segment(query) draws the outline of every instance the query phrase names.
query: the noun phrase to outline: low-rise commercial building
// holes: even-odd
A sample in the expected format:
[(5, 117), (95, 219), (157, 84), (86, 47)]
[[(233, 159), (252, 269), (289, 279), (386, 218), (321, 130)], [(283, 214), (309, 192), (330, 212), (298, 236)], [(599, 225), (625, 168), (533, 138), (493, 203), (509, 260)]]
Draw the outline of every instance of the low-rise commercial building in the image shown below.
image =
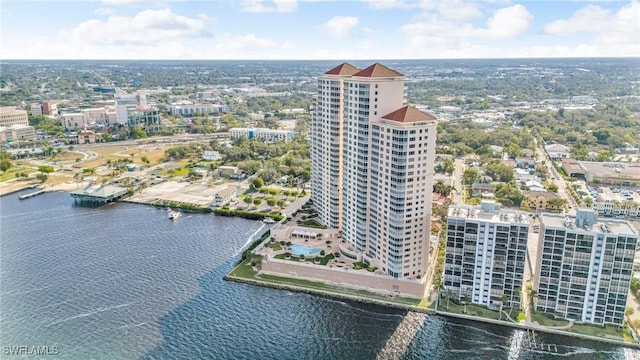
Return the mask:
[(215, 192), (214, 199), (211, 205), (213, 207), (221, 207), (227, 204), (236, 197), (237, 193), (237, 187), (227, 187)]
[(640, 217), (640, 194), (631, 190), (625, 190), (615, 193), (614, 193), (609, 189), (601, 189), (601, 193), (599, 193), (597, 198), (592, 202), (592, 209), (600, 215), (615, 217)]
[(572, 159), (563, 159), (562, 166), (568, 176), (583, 179), (589, 183), (594, 184), (602, 184), (618, 186), (625, 186), (636, 187), (640, 182), (640, 164), (634, 163), (612, 162), (602, 162), (580, 161)]
[(76, 130), (82, 128), (84, 128), (87, 124), (85, 116), (83, 113), (64, 113), (60, 115), (62, 125), (67, 131), (72, 130)]
[(169, 114), (174, 115), (178, 115), (186, 117), (196, 116), (197, 115), (201, 116), (205, 116), (213, 114), (222, 113), (226, 112), (226, 106), (219, 104), (185, 104), (181, 105), (172, 105), (167, 107)]
[(35, 130), (33, 126), (21, 125), (11, 125), (13, 126), (4, 127), (0, 126), (0, 143), (8, 143), (20, 141), (30, 141), (36, 139), (36, 135)]
[(251, 139), (256, 139), (267, 142), (284, 141), (290, 141), (293, 137), (294, 132), (285, 130), (278, 130), (263, 128), (233, 128), (229, 130), (229, 135), (230, 139), (246, 138)]

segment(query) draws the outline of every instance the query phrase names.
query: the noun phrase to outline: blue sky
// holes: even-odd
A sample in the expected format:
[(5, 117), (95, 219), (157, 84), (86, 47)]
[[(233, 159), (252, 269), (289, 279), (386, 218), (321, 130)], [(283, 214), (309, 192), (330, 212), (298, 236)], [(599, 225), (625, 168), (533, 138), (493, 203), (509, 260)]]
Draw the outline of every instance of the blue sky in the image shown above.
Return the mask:
[(431, 0), (363, 0), (341, 1), (313, 0), (132, 0), (57, 1), (3, 0), (0, 4), (0, 56), (5, 59), (333, 59), (402, 59), (483, 58), (640, 56), (640, 1), (599, 1)]

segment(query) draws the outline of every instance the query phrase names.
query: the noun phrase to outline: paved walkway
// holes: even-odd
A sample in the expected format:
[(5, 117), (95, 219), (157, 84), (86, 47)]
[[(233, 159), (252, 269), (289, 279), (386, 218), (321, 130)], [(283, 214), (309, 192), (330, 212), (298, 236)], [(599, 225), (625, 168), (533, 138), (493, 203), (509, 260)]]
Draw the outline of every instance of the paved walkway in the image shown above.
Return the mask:
[(294, 212), (298, 210), (309, 200), (309, 196), (305, 196), (297, 199), (290, 204), (284, 208), (283, 212), (285, 216), (288, 216)]

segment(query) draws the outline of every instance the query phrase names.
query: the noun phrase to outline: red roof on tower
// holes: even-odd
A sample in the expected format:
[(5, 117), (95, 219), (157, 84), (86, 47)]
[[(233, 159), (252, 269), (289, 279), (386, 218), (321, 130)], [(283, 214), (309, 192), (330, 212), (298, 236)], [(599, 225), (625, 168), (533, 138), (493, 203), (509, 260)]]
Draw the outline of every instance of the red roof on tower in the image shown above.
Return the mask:
[(404, 76), (404, 75), (394, 70), (390, 69), (383, 65), (379, 63), (374, 63), (374, 64), (352, 75), (354, 76), (361, 77), (400, 77)]
[(431, 114), (424, 112), (413, 107), (407, 105), (382, 117), (384, 119), (407, 123), (411, 122), (432, 121), (437, 120), (437, 118)]
[(357, 68), (346, 62), (343, 63), (326, 72), (325, 71), (325, 75), (352, 75), (360, 71), (361, 70)]

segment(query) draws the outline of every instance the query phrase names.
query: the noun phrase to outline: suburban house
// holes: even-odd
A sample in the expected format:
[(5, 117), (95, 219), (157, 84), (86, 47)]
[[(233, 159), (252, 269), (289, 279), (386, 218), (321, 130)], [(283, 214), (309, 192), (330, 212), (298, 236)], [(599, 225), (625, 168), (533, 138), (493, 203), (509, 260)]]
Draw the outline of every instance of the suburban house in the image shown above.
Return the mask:
[(545, 149), (547, 153), (552, 160), (556, 160), (560, 159), (569, 158), (570, 156), (570, 148), (564, 145), (560, 144), (548, 144), (550, 145), (545, 145)]

